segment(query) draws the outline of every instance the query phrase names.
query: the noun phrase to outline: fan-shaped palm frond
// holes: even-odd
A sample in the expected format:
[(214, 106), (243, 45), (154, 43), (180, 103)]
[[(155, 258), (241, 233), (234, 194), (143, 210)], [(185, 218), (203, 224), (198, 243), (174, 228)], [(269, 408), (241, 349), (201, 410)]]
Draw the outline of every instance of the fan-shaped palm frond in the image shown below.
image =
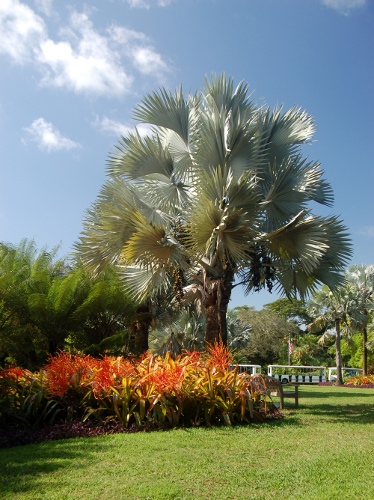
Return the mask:
[(110, 155), (107, 165), (107, 171), (109, 175), (124, 176), (133, 179), (149, 176), (153, 174), (159, 174), (169, 178), (173, 171), (173, 162), (169, 152), (162, 145), (159, 139), (146, 136), (143, 139), (137, 131), (134, 133), (130, 133), (128, 137), (122, 137), (118, 145), (116, 146), (117, 152)]
[(145, 97), (135, 110), (135, 119), (150, 125), (150, 135), (142, 139), (137, 132), (121, 139), (116, 152), (110, 156), (107, 169), (108, 180), (92, 208), (88, 211), (78, 249), (83, 261), (96, 271), (108, 262), (120, 262), (127, 286), (138, 298), (175, 289), (180, 301), (183, 293), (200, 292), (200, 302), (206, 305), (208, 329), (225, 339), (226, 318), (225, 314), (236, 274), (243, 279), (248, 291), (276, 281), (278, 287), (288, 294), (299, 292), (304, 295), (321, 283), (337, 286), (341, 281), (340, 274), (351, 253), (350, 241), (343, 223), (333, 217), (318, 217), (311, 214), (309, 205), (311, 201), (330, 206), (333, 200), (332, 188), (324, 179), (319, 163), (305, 159), (301, 152), (301, 145), (311, 140), (314, 132), (313, 117), (296, 107), (284, 112), (281, 106), (273, 110), (260, 108), (249, 100), (247, 85), (242, 82), (235, 87), (233, 81), (224, 74), (206, 80), (202, 93), (184, 96), (181, 87), (173, 94), (163, 88)]
[(181, 87), (174, 95), (163, 88), (157, 93), (156, 91), (151, 95), (146, 96), (143, 100), (134, 110), (134, 116), (137, 121), (144, 123), (148, 123), (156, 126), (174, 130), (188, 145), (191, 130), (196, 124), (196, 115), (195, 110), (199, 104), (199, 99), (195, 96), (191, 96), (187, 101), (184, 98)]
[(155, 268), (143, 267), (139, 265), (132, 265), (120, 267), (119, 275), (121, 276), (124, 282), (124, 287), (127, 293), (135, 299), (138, 303), (144, 302), (147, 298), (161, 294), (167, 295), (169, 293), (173, 283), (169, 270), (161, 267)]
[(285, 159), (297, 153), (300, 144), (306, 143), (312, 138), (315, 130), (313, 118), (305, 112), (298, 108), (294, 107), (282, 114), (282, 106), (271, 112), (269, 108), (262, 111), (259, 118), (262, 141), (263, 146), (267, 152), (270, 163), (276, 159), (279, 164)]
[(263, 173), (260, 184), (264, 197), (264, 207), (266, 211), (268, 224), (272, 227), (276, 227), (293, 217), (303, 208), (306, 208), (308, 201), (314, 201), (331, 207), (333, 200), (333, 195), (332, 190), (329, 184), (321, 178), (321, 170), (318, 162), (308, 162), (299, 156), (285, 159), (281, 164), (274, 161)]

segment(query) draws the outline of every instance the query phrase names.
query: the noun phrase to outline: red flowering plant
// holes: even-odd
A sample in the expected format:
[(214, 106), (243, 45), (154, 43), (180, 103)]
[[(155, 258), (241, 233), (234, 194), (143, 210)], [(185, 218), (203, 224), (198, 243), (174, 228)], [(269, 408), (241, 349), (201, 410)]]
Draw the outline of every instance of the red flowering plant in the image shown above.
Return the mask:
[(129, 377), (135, 375), (136, 371), (134, 363), (129, 360), (119, 357), (104, 356), (102, 359), (97, 360), (96, 364), (93, 368), (90, 383), (94, 397), (97, 398), (104, 396), (114, 388), (121, 385), (123, 377)]
[(35, 429), (47, 423), (53, 423), (60, 410), (58, 403), (49, 397), (43, 385), (43, 378), (41, 373), (34, 374), (27, 370), (17, 367), (11, 367), (0, 371), (0, 422), (4, 423), (17, 421), (22, 423)]
[(23, 401), (26, 397), (33, 379), (33, 374), (27, 370), (19, 367), (10, 367), (5, 369), (0, 370), (0, 420), (4, 420), (7, 415), (9, 416), (18, 414)]
[[(139, 381), (143, 375), (145, 368), (149, 363), (149, 354), (142, 356), (136, 360), (131, 360), (120, 357), (115, 358), (109, 356), (105, 356), (97, 362), (97, 366), (93, 369), (91, 378), (88, 384), (88, 390), (84, 399), (84, 402), (87, 408), (84, 418), (86, 420), (91, 417), (107, 420), (115, 419), (127, 427), (134, 421), (140, 427), (146, 411), (142, 411), (142, 417), (140, 417), (140, 408), (146, 406), (139, 395)], [(149, 399), (150, 394), (146, 395)]]
[(346, 382), (346, 385), (363, 386), (374, 387), (374, 375), (357, 375), (359, 376), (354, 376), (349, 378)]
[(233, 363), (233, 355), (230, 351), (227, 346), (226, 346), (221, 342), (216, 342), (212, 345), (209, 345), (207, 349), (207, 362), (208, 366), (217, 371), (217, 370), (224, 371), (228, 369), (229, 365)]
[(186, 398), (186, 394), (183, 390), (183, 386), (186, 364), (181, 361), (181, 356), (178, 356), (174, 361), (168, 352), (164, 358), (158, 357), (153, 365), (153, 370), (149, 375), (148, 380), (152, 385), (156, 394), (151, 403), (148, 410), (148, 414), (153, 419), (162, 424), (167, 420), (171, 426), (179, 425), (180, 419), (183, 409), (183, 404)]
[(91, 381), (94, 371), (98, 369), (98, 360), (90, 356), (80, 356), (61, 351), (58, 355), (50, 357), (48, 364), (44, 367), (43, 372), (45, 376), (45, 387), (50, 395), (64, 397), (68, 392), (80, 394), (81, 395), (86, 392), (88, 385)]
[[(3, 372), (2, 379), (17, 383), (14, 379), (29, 377), (37, 380), (42, 391), (39, 399), (33, 396), (32, 403), (37, 410), (35, 414), (43, 419), (53, 415), (62, 408), (62, 415), (65, 419), (78, 418), (87, 419), (93, 417), (99, 420), (115, 420), (127, 427), (134, 424), (138, 427), (145, 425), (161, 427), (222, 424), (229, 425), (251, 421), (257, 417), (253, 407), (262, 403), (252, 395), (249, 379), (246, 374), (239, 374), (238, 369), (232, 366), (232, 353), (222, 344), (217, 343), (210, 347), (206, 353), (192, 352), (185, 351), (174, 360), (168, 352), (163, 358), (147, 353), (137, 360), (131, 360), (118, 357), (105, 356), (99, 359), (88, 356), (78, 356), (62, 352), (51, 358), (38, 376), (25, 372), (20, 369)], [(45, 404), (45, 397), (49, 398), (49, 406)]]

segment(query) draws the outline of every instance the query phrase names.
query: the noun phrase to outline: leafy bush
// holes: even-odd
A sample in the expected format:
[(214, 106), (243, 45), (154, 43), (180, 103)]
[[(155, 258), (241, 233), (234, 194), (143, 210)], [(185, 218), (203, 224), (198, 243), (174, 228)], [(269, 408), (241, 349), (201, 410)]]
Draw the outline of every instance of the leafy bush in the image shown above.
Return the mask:
[(44, 386), (41, 374), (33, 374), (29, 371), (18, 367), (13, 367), (0, 371), (0, 424), (6, 424), (7, 422), (16, 420), (29, 426), (33, 429), (37, 429), (47, 424), (52, 424), (61, 410), (61, 408), (58, 402), (50, 398)]
[(231, 370), (232, 356), (228, 349), (220, 344), (215, 344), (206, 353), (185, 352), (174, 359), (167, 353), (165, 357), (156, 356), (149, 353), (136, 360), (105, 356), (99, 359), (88, 356), (78, 356), (63, 352), (51, 358), (38, 375), (15, 368), (10, 371), (0, 371), (1, 390), (3, 407), (16, 413), (23, 421), (35, 426), (51, 423), (58, 414), (60, 421), (105, 422), (115, 422), (125, 428), (167, 428), (179, 426), (217, 425), (230, 425), (264, 419), (274, 408), (270, 397), (253, 389), (246, 373), (239, 374), (237, 368)]
[(351, 377), (346, 381), (346, 385), (363, 386), (373, 386), (374, 388), (374, 374), (372, 375), (360, 375)]

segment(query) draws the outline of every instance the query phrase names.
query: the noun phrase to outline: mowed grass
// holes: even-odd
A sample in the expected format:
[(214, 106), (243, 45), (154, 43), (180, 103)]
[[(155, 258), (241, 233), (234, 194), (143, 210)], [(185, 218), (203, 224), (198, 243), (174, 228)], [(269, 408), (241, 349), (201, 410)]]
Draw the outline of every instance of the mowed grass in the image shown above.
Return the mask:
[(374, 389), (365, 389), (301, 386), (300, 391), (300, 406), (298, 410), (293, 409), (293, 400), (288, 400), (284, 419), (265, 424), (257, 424), (244, 427), (176, 430), (164, 432), (125, 434), (55, 441), (0, 450), (0, 499), (253, 499), (268, 499), (276, 497), (283, 499), (374, 499)]

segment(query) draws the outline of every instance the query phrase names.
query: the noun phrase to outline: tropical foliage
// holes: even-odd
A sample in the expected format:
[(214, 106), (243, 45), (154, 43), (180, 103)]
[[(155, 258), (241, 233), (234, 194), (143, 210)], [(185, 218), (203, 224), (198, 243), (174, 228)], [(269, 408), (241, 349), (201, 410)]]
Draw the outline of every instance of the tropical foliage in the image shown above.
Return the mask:
[(49, 354), (53, 354), (64, 348), (97, 354), (107, 351), (116, 354), (128, 349), (129, 340), (129, 328), (134, 319), (135, 302), (126, 295), (113, 267), (108, 266), (95, 280), (77, 263), (74, 268), (67, 265), (65, 260), (56, 258), (57, 248), (50, 251), (43, 249), (38, 251), (33, 241), (24, 240), (18, 245), (0, 245), (0, 365), (7, 364), (19, 365), (33, 370), (45, 363)]
[(293, 322), (285, 319), (278, 314), (264, 309), (259, 312), (250, 307), (242, 306), (234, 309), (243, 326), (250, 327), (247, 340), (240, 347), (238, 354), (244, 361), (244, 357), (251, 364), (257, 364), (264, 365), (278, 363), (287, 364), (288, 339), (297, 335), (299, 331), (297, 325)]
[(363, 374), (366, 375), (368, 367), (368, 329), (370, 321), (373, 317), (374, 307), (374, 266), (356, 265), (350, 267), (346, 272), (347, 282), (353, 287), (356, 298), (356, 314), (354, 320), (354, 325), (362, 334), (362, 360)]
[[(265, 419), (274, 409), (266, 392), (259, 393), (244, 373), (240, 375), (236, 369), (228, 369), (233, 357), (222, 344), (216, 344), (204, 355), (197, 352), (186, 352), (173, 360), (168, 354), (163, 358), (149, 354), (136, 361), (117, 357), (105, 356), (99, 359), (88, 355), (83, 357), (62, 352), (50, 358), (49, 363), (37, 374), (16, 368), (0, 371), (0, 399), (2, 403), (0, 418), (4, 422), (16, 415), (25, 422), (35, 426), (44, 424), (57, 417), (65, 419), (83, 419), (114, 420), (127, 427), (134, 426), (139, 428), (150, 425), (156, 428), (221, 424), (228, 425)], [(35, 407), (35, 396), (38, 392), (42, 395), (36, 409), (29, 409)]]
[(288, 296), (299, 292), (302, 296), (323, 283), (333, 288), (342, 283), (341, 273), (351, 254), (350, 243), (346, 228), (338, 218), (315, 216), (310, 212), (310, 201), (331, 207), (333, 200), (332, 189), (323, 176), (320, 164), (303, 157), (301, 146), (311, 140), (314, 132), (313, 118), (305, 112), (294, 107), (286, 111), (257, 106), (248, 98), (248, 86), (241, 82), (236, 88), (232, 80), (222, 75), (207, 80), (201, 92), (184, 96), (181, 88), (173, 94), (164, 88), (145, 97), (135, 110), (134, 117), (149, 127), (149, 134), (144, 138), (136, 131), (121, 138), (108, 160), (106, 181), (94, 205), (87, 211), (83, 230), (77, 250), (85, 265), (97, 273), (109, 263), (120, 265), (126, 287), (138, 300), (145, 301), (154, 296), (174, 297), (174, 304), (194, 302), (197, 308), (205, 311), (206, 323), (205, 342), (210, 343), (220, 339), (227, 345), (227, 310), (235, 280), (244, 286), (246, 292), (275, 285)]
[(360, 318), (360, 314), (357, 308), (356, 296), (351, 286), (346, 285), (340, 287), (334, 291), (325, 286), (313, 294), (313, 299), (309, 301), (308, 306), (311, 315), (314, 319), (308, 327), (310, 331), (319, 331), (324, 332), (319, 342), (324, 343), (332, 334), (335, 338), (337, 377), (337, 385), (343, 385), (341, 345), (341, 336), (344, 332), (348, 336), (352, 335), (353, 331), (351, 328), (351, 324)]
[(347, 385), (362, 386), (369, 386), (374, 388), (374, 375), (358, 375), (360, 376), (355, 376), (348, 379), (346, 383)]

